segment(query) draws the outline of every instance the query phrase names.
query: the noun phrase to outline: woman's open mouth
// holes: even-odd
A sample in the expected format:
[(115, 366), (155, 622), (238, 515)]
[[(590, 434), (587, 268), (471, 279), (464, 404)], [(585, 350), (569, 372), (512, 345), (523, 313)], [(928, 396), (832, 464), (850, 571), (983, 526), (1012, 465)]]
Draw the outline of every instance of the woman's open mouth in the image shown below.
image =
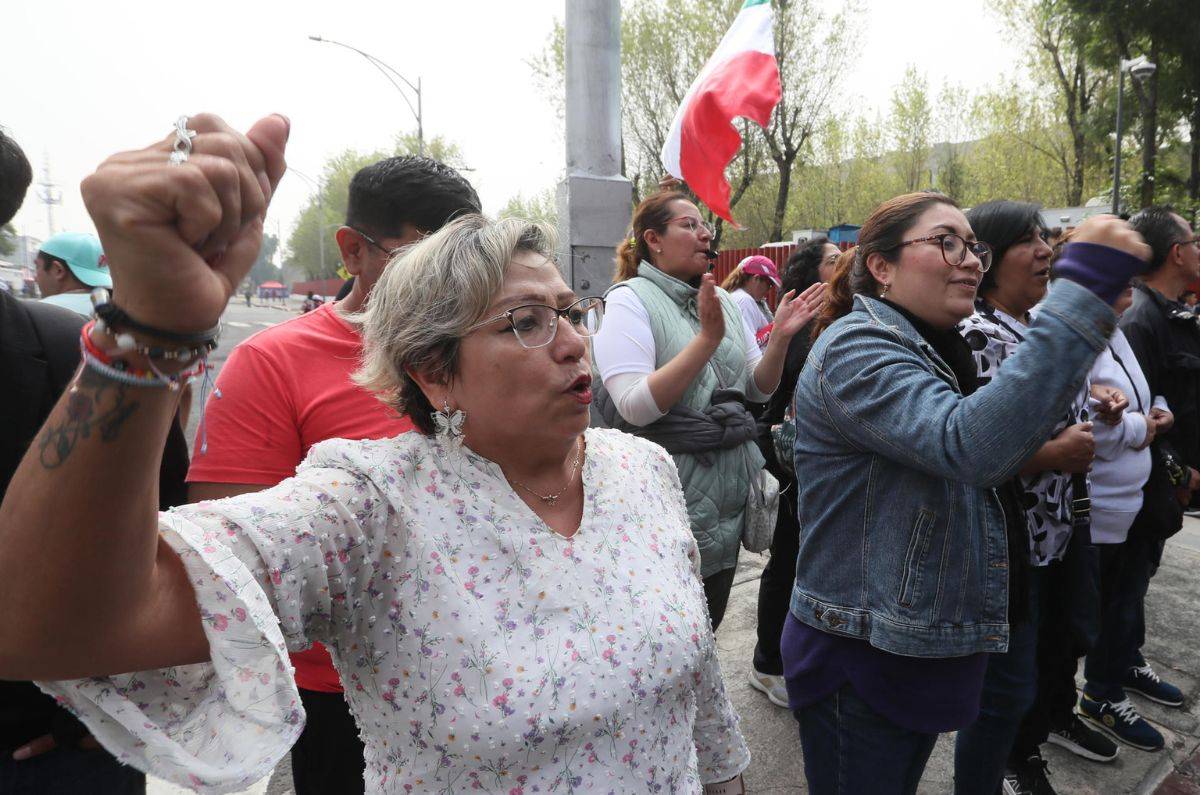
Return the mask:
[(585, 405), (591, 404), (592, 399), (592, 392), (591, 388), (592, 378), (589, 374), (582, 374), (573, 381), (564, 392)]

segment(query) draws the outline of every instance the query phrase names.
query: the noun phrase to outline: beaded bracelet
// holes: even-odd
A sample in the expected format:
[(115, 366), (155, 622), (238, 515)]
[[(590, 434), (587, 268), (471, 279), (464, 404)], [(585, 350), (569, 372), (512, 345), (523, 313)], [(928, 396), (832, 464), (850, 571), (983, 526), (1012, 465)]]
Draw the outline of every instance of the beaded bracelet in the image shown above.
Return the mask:
[(150, 362), (150, 370), (143, 370), (131, 367), (127, 362), (120, 360), (113, 360), (107, 353), (96, 346), (89, 334), (94, 324), (90, 322), (82, 329), (80, 342), (81, 356), (85, 366), (113, 380), (130, 385), (157, 388), (165, 388), (171, 391), (177, 391), (192, 378), (204, 374), (209, 368), (207, 362), (207, 353), (202, 354), (193, 362), (197, 365), (192, 369), (170, 374), (163, 373)]
[(91, 296), (95, 316), (103, 323), (106, 329), (112, 329), (114, 333), (125, 330), (138, 332), (150, 337), (178, 343), (194, 348), (207, 347), (208, 351), (215, 348), (221, 327), (219, 323), (208, 330), (193, 334), (160, 329), (141, 323), (130, 316), (122, 308), (111, 302), (111, 292), (106, 288), (101, 287), (93, 290)]
[(113, 331), (103, 319), (97, 318), (90, 322), (98, 330), (112, 336), (116, 344), (118, 352), (140, 354), (152, 360), (183, 360), (188, 365), (217, 348), (217, 339), (212, 339), (197, 347), (168, 348), (160, 345), (146, 345), (139, 342), (132, 334)]

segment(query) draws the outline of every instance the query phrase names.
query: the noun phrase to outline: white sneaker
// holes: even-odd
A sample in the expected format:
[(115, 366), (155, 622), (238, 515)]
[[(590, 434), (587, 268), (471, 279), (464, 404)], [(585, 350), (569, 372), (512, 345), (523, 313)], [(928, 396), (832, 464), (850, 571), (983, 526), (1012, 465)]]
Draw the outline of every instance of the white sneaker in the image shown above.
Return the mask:
[(760, 673), (752, 667), (749, 673), (749, 683), (755, 689), (765, 694), (772, 703), (779, 707), (788, 708), (788, 696), (784, 676), (772, 675)]

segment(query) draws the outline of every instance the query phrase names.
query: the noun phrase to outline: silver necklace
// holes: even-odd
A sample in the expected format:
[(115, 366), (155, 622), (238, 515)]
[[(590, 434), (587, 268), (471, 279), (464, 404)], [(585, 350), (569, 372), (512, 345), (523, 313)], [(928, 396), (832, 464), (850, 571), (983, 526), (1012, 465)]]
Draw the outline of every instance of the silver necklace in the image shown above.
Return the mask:
[(544, 495), (534, 490), (525, 484), (514, 479), (509, 479), (512, 484), (520, 487), (537, 497), (549, 506), (554, 506), (559, 498), (572, 484), (581, 459), (579, 442), (576, 443), (576, 454), (572, 464), (571, 472), (564, 486), (556, 493)]

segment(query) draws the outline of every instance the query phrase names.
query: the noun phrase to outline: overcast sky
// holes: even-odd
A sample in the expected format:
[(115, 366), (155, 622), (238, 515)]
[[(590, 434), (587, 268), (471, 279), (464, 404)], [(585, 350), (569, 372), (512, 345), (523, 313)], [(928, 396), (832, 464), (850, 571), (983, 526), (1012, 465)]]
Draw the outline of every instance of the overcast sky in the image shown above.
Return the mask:
[[(542, 50), (555, 20), (563, 18), (564, 0), (367, 1), (247, 0), (85, 2), (81, 0), (16, 0), (6, 5), (0, 125), (26, 149), (40, 183), (46, 162), (63, 198), (54, 215), (57, 231), (93, 229), (79, 198), (78, 183), (110, 153), (146, 145), (169, 131), (177, 115), (204, 110), (216, 112), (240, 128), (269, 112), (282, 112), (292, 119), (288, 164), (310, 175), (318, 174), (325, 159), (349, 146), (364, 151), (388, 147), (396, 131), (415, 129), (414, 118), (396, 91), (366, 60), (347, 50), (307, 40), (310, 33), (342, 41), (377, 56), (411, 80), (422, 79), (426, 138), (442, 135), (459, 145), (487, 212), (497, 212), (517, 192), (531, 196), (555, 185), (563, 172), (564, 138), (558, 119), (532, 78), (527, 62)], [(1020, 72), (1020, 53), (1002, 37), (983, 0), (867, 0), (863, 27), (854, 32), (859, 53), (842, 82), (843, 97), (834, 110), (848, 115), (883, 107), (907, 64), (917, 65), (935, 87), (948, 80), (976, 89), (1011, 79)], [(268, 217), (267, 229), (287, 237), (298, 211), (313, 189), (297, 176), (285, 176)], [(48, 220), (35, 184), (15, 221), (19, 232), (45, 238)]]

